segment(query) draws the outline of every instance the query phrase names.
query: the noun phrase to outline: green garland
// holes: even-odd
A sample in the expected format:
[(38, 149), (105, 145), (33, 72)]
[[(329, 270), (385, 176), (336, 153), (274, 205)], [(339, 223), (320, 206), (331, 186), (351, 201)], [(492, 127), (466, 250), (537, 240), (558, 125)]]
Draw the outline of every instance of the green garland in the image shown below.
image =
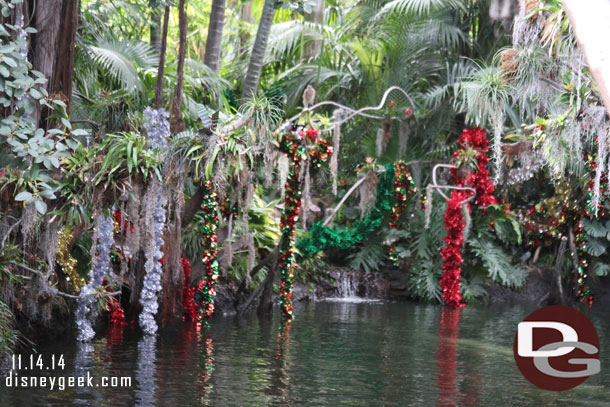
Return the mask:
[(375, 206), (367, 217), (362, 220), (355, 220), (352, 228), (341, 228), (337, 229), (323, 226), (323, 221), (314, 223), (309, 233), (309, 237), (299, 240), (296, 245), (301, 257), (310, 257), (323, 250), (332, 249), (346, 250), (367, 239), (370, 234), (382, 225), (386, 215), (392, 208), (391, 201), (394, 196), (394, 164), (387, 164), (385, 167), (385, 172), (381, 174), (377, 189), (377, 200)]

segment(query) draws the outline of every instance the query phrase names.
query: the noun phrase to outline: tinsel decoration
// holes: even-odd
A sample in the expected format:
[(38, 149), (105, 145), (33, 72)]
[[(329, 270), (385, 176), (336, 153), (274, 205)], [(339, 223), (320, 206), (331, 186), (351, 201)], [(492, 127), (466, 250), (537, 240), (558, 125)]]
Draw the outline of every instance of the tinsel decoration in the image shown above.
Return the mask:
[[(596, 137), (593, 149), (585, 155), (585, 168), (588, 172), (590, 174), (587, 186), (587, 202), (585, 208), (585, 214), (589, 217), (602, 217), (605, 215), (604, 210), (605, 198), (608, 185), (608, 174), (600, 167), (598, 167), (598, 153), (599, 149), (598, 145), (598, 140)], [(596, 196), (595, 191), (599, 191)]]
[(186, 258), (182, 257), (181, 259), (183, 274), (184, 272), (184, 285), (183, 290), (182, 303), (184, 310), (183, 314), (183, 318), (187, 318), (191, 320), (196, 320), (198, 315), (198, 308), (195, 302), (194, 297), (195, 292), (196, 288), (190, 286), (191, 274), (191, 267), (190, 263)]
[(204, 190), (203, 211), (204, 226), (203, 227), (203, 260), (205, 274), (205, 278), (199, 282), (198, 289), (201, 295), (201, 300), (198, 321), (207, 324), (214, 314), (214, 299), (216, 294), (215, 287), (218, 276), (218, 258), (217, 231), (219, 222), (218, 213), (217, 194), (211, 181), (205, 180), (203, 186)]
[(113, 212), (113, 217), (118, 226), (115, 229), (115, 233), (120, 233), (125, 234), (128, 230), (131, 234), (135, 232), (135, 228), (133, 223), (128, 220), (121, 211), (117, 210)]
[(476, 170), (464, 174), (458, 169), (452, 169), (451, 174), (451, 181), (453, 185), (462, 187), (467, 186), (474, 188), (476, 193), (474, 204), (480, 207), (484, 207), (499, 203), (493, 194), (495, 189), (493, 184), (490, 180), (490, 173), (487, 167), (489, 163), (488, 151), (489, 153), (488, 140), (485, 131), (479, 128), (472, 129), (465, 129), (458, 140), (459, 150), (454, 153), (453, 157), (456, 161), (470, 149), (475, 149)]
[(58, 235), (56, 261), (61, 268), (63, 273), (66, 275), (66, 279), (73, 288), (75, 292), (78, 292), (85, 283), (85, 281), (78, 273), (76, 269), (77, 261), (71, 254), (68, 249), (70, 241), (70, 234), (69, 229), (66, 227), (59, 231)]
[(159, 148), (162, 149), (167, 146), (167, 139), (170, 135), (169, 113), (162, 108), (158, 109), (154, 109), (148, 106), (143, 113), (143, 125), (146, 131), (148, 140), (148, 148), (153, 149)]
[(301, 204), (301, 183), (299, 178), (299, 174), (302, 163), (302, 156), (304, 152), (304, 148), (293, 138), (288, 138), (286, 134), (280, 141), (280, 151), (286, 155), (289, 161), (289, 171), (285, 186), (285, 191), (284, 206), (280, 222), (280, 227), (282, 234), (280, 241), (279, 257), (277, 267), (280, 272), (281, 282), (279, 294), (280, 294), (280, 304), (284, 313), (288, 319), (293, 317), (292, 293), (293, 289), (294, 247), (294, 242), (296, 234), (296, 224), (300, 210)]
[(153, 212), (153, 241), (150, 243), (153, 245), (152, 258), (147, 258), (145, 265), (145, 275), (143, 280), (143, 284), (140, 296), (140, 303), (142, 306), (142, 310), (139, 316), (139, 324), (146, 335), (153, 335), (158, 329), (155, 319), (158, 309), (158, 293), (162, 290), (161, 281), (163, 270), (161, 260), (164, 254), (161, 250), (163, 243), (163, 233), (166, 217), (166, 211), (163, 205), (164, 203), (159, 193), (160, 199), (157, 206)]
[(113, 226), (113, 219), (100, 214), (97, 219), (94, 238), (96, 255), (94, 256), (93, 265), (89, 273), (89, 282), (81, 288), (79, 297), (77, 301), (77, 307), (75, 312), (75, 316), (78, 333), (77, 340), (83, 342), (91, 340), (95, 334), (92, 328), (92, 324), (97, 315), (96, 298), (96, 294), (98, 287), (102, 285), (103, 280), (110, 272), (110, 250), (114, 241)]
[[(293, 317), (292, 293), (293, 289), (295, 250), (296, 224), (301, 208), (302, 185), (299, 174), (302, 165), (311, 165), (305, 160), (309, 160), (314, 169), (329, 159), (332, 154), (332, 146), (324, 139), (318, 139), (318, 131), (311, 128), (297, 132), (300, 137), (289, 131), (283, 134), (279, 141), (279, 149), (289, 160), (289, 171), (285, 186), (284, 206), (280, 222), (280, 228), (282, 232), (280, 243), (279, 257), (277, 266), (281, 276), (280, 295), (280, 304), (285, 316), (289, 319)], [(306, 148), (307, 144), (312, 146), (308, 153)]]
[(394, 173), (392, 164), (385, 165), (385, 171), (380, 175), (376, 193), (377, 197), (376, 202), (374, 207), (364, 219), (360, 220), (354, 220), (352, 228), (332, 228), (323, 225), (323, 221), (315, 222), (309, 231), (309, 237), (301, 239), (296, 245), (301, 256), (305, 258), (310, 257), (323, 250), (331, 249), (342, 250), (346, 250), (367, 239), (371, 233), (380, 227), (384, 222), (387, 215), (391, 208), (391, 200), (394, 195)]
[(452, 307), (463, 307), (462, 298), (460, 292), (461, 284), (460, 280), (461, 276), (462, 252), (464, 224), (464, 218), (462, 210), (462, 202), (469, 197), (469, 193), (463, 191), (453, 190), (444, 215), (444, 225), (447, 231), (446, 235), (443, 239), (445, 246), (441, 249), (442, 265), (443, 273), (440, 281), (440, 285), (443, 291), (442, 297), (446, 304)]
[[(443, 290), (443, 299), (447, 305), (454, 307), (463, 307), (462, 298), (460, 293), (461, 283), (462, 246), (464, 242), (464, 234), (466, 226), (466, 219), (470, 213), (470, 203), (463, 209), (463, 202), (471, 196), (471, 191), (453, 190), (449, 199), (447, 208), (444, 215), (444, 223), (447, 233), (443, 240), (445, 244), (441, 251), (443, 274), (440, 283)], [(475, 189), (476, 193), (474, 204), (482, 208), (493, 204), (497, 204), (497, 200), (493, 194), (494, 187), (489, 178), (490, 173), (487, 167), (489, 160), (487, 155), (489, 151), (488, 142), (485, 131), (478, 128), (464, 130), (458, 141), (460, 148), (453, 154), (454, 164), (458, 164), (462, 158), (471, 156), (470, 151), (474, 149), (474, 158), (476, 162), (476, 169), (467, 171), (460, 167), (452, 169), (450, 182), (454, 185), (460, 187), (470, 187)]]
[(577, 264), (577, 273), (575, 285), (575, 291), (578, 300), (591, 306), (592, 306), (594, 298), (590, 288), (586, 282), (587, 277), (588, 263), (585, 257), (586, 237), (582, 224), (579, 220), (577, 228), (574, 230), (575, 236), (576, 253), (573, 253)]
[[(405, 163), (401, 161), (394, 162), (394, 202), (390, 216), (389, 227), (391, 229), (400, 229), (400, 219), (408, 205), (408, 197), (417, 193), (415, 183)], [(395, 267), (398, 267), (399, 261), (399, 257), (396, 249), (395, 242), (391, 242), (389, 249), (389, 257)]]
[(109, 313), (109, 321), (111, 324), (120, 326), (126, 324), (125, 320), (125, 316), (124, 309), (116, 298), (112, 297), (107, 297), (107, 301)]

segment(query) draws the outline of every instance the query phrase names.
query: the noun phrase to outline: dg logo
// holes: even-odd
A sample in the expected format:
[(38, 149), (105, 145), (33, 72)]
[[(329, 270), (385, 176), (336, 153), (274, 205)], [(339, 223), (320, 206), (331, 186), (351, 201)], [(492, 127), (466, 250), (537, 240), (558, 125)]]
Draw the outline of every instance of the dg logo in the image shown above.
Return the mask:
[(564, 306), (548, 306), (531, 313), (523, 322), (519, 323), (513, 346), (514, 356), (518, 367), (525, 378), (535, 385), (545, 390), (558, 391), (568, 390), (581, 384), (590, 376), (600, 372), (599, 351), (599, 339), (595, 328), (585, 315), (575, 309)]

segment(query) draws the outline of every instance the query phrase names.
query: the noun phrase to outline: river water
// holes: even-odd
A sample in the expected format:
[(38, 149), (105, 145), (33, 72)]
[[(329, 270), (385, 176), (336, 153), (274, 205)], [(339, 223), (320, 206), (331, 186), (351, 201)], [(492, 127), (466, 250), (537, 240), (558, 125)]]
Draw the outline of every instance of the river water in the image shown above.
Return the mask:
[[(454, 311), (437, 306), (367, 302), (355, 303), (338, 301), (298, 304), (295, 310), (296, 318), (290, 326), (282, 325), (277, 310), (272, 318), (216, 317), (207, 331), (191, 323), (164, 328), (156, 338), (142, 339), (131, 327), (115, 328), (97, 336), (90, 345), (81, 345), (70, 339), (40, 347), (44, 376), (91, 376), (98, 385), (101, 377), (129, 377), (132, 386), (120, 388), (92, 387), (56, 389), (42, 388), (7, 388), (5, 377), (0, 385), (0, 407), (35, 406), (282, 406), (464, 406), (610, 406), (610, 320), (603, 306), (584, 311), (597, 328), (601, 344), (601, 373), (591, 377), (582, 386), (563, 392), (549, 392), (537, 389), (522, 377), (513, 360), (512, 344), (517, 324), (534, 309), (522, 306), (486, 307), (469, 307)], [(50, 363), (51, 355), (64, 355), (65, 369), (44, 370)], [(22, 369), (18, 372), (21, 377), (33, 374)], [(23, 365), (29, 365), (29, 356), (23, 354)]]

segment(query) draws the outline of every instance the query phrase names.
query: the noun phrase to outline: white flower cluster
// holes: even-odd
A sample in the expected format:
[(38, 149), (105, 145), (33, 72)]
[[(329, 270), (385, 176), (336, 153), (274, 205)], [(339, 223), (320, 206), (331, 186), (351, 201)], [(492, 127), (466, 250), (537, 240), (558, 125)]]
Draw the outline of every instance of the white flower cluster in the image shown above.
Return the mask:
[(170, 133), (169, 113), (162, 108), (158, 109), (154, 109), (148, 106), (143, 113), (143, 125), (147, 133), (148, 141), (148, 147), (152, 149), (159, 148), (165, 148), (167, 145), (167, 138), (169, 137)]
[(96, 246), (97, 255), (92, 262), (94, 263), (89, 273), (89, 280), (87, 284), (81, 288), (75, 315), (79, 341), (89, 341), (94, 337), (95, 333), (92, 327), (92, 324), (97, 316), (97, 308), (95, 304), (96, 299), (95, 294), (97, 289), (102, 283), (105, 276), (109, 274), (110, 268), (110, 250), (114, 240), (113, 227), (113, 218), (100, 214), (97, 223), (97, 227), (93, 242), (97, 241)]
[(145, 334), (152, 335), (157, 331), (157, 324), (155, 320), (155, 316), (158, 310), (158, 294), (161, 290), (162, 265), (160, 261), (163, 256), (161, 249), (163, 242), (162, 235), (166, 217), (166, 211), (163, 207), (162, 199), (159, 197), (159, 204), (155, 209), (153, 214), (154, 242), (153, 258), (147, 258), (145, 266), (146, 273), (143, 282), (143, 286), (141, 292), (140, 303), (143, 308), (139, 318), (139, 323)]

